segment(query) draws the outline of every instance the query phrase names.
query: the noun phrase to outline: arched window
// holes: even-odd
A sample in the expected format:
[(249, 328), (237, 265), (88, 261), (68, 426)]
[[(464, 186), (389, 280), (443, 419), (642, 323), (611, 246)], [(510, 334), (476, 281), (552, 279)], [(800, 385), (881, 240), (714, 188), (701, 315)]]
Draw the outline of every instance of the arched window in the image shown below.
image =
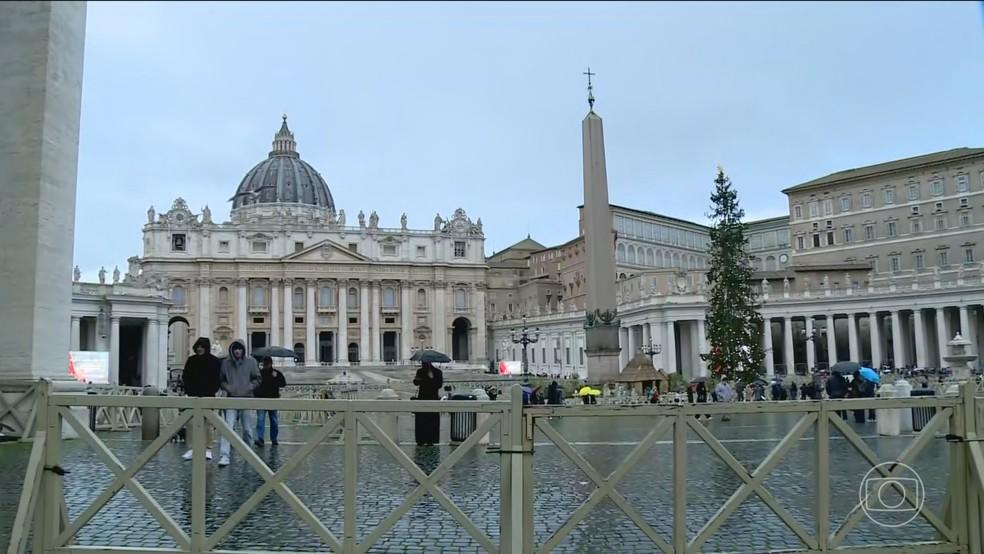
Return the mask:
[(637, 264), (636, 250), (635, 246), (629, 246), (627, 253), (627, 263), (633, 264)]
[(617, 247), (617, 261), (622, 263), (626, 263), (626, 250), (624, 244), (620, 243)]
[(455, 299), (455, 309), (465, 309), (467, 306), (467, 297), (466, 292), (463, 288), (455, 289), (454, 297)]
[(186, 303), (186, 297), (184, 288), (181, 286), (174, 286), (172, 290), (172, 300), (175, 306), (184, 306)]
[(656, 263), (657, 267), (666, 267), (666, 265), (664, 257), (664, 252), (662, 251), (657, 251), (656, 254)]
[(391, 287), (384, 287), (382, 297), (382, 304), (384, 308), (395, 308), (397, 305), (396, 296), (396, 292), (395, 288)]
[(775, 270), (777, 269), (775, 257), (770, 255), (766, 259), (766, 265), (765, 269), (770, 271)]
[(696, 269), (697, 267), (696, 257), (692, 256), (689, 256), (689, 268), (692, 269)]
[(266, 305), (266, 296), (265, 292), (266, 290), (263, 286), (259, 285), (253, 287), (253, 306), (261, 307)]
[(330, 286), (322, 286), (319, 291), (319, 306), (324, 307), (330, 307), (334, 305), (334, 289)]
[(354, 287), (348, 288), (347, 297), (347, 307), (352, 308), (359, 308), (359, 291)]
[(425, 289), (421, 288), (417, 290), (417, 301), (416, 303), (417, 307), (422, 308), (427, 306), (427, 297)]
[(219, 288), (218, 295), (218, 301), (220, 306), (229, 306), (229, 292), (228, 288), (223, 286)]
[(304, 308), (305, 304), (305, 293), (303, 287), (295, 287), (293, 293), (293, 306), (296, 308)]
[(646, 265), (651, 267), (655, 265), (654, 257), (654, 253), (652, 249), (647, 249), (646, 252)]

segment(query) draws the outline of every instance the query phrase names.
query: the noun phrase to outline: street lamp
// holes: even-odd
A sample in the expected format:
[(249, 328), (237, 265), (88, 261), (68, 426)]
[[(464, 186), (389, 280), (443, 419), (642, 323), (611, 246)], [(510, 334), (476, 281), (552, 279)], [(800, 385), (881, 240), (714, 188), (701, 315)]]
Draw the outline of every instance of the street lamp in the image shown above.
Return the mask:
[(521, 344), (523, 349), (522, 352), (522, 371), (524, 375), (529, 373), (527, 350), (528, 345), (538, 342), (539, 338), (539, 328), (535, 328), (533, 336), (530, 335), (527, 325), (527, 319), (524, 314), (523, 321), (523, 326), (521, 331), (518, 336), (515, 329), (510, 329), (510, 340), (515, 344)]
[(650, 338), (648, 343), (644, 344), (640, 347), (640, 352), (650, 357), (652, 363), (655, 355), (659, 355), (662, 351), (662, 347), (661, 344), (654, 344), (651, 338)]

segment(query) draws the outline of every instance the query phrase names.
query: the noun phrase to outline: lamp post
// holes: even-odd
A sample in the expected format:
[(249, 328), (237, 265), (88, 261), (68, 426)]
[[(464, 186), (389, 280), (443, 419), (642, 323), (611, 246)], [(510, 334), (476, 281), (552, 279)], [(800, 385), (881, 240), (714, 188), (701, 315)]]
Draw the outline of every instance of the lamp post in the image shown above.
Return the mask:
[(653, 343), (652, 339), (650, 338), (648, 343), (644, 344), (640, 347), (640, 352), (650, 357), (652, 363), (655, 355), (659, 355), (662, 351), (662, 345)]
[(528, 345), (538, 342), (539, 338), (539, 327), (535, 328), (532, 337), (527, 326), (527, 319), (525, 315), (523, 318), (523, 326), (518, 336), (515, 329), (510, 329), (510, 340), (515, 344), (521, 344), (523, 349), (522, 352), (522, 371), (524, 375), (528, 374), (528, 360), (527, 349)]

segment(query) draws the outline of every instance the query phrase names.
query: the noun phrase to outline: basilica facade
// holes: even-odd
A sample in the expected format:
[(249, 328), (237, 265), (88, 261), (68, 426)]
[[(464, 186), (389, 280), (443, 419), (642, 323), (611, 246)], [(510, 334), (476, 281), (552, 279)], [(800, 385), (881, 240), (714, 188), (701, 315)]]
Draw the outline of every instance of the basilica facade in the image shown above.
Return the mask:
[(427, 228), (411, 229), (404, 213), (398, 225), (384, 226), (375, 212), (351, 214), (337, 208), (332, 193), (319, 172), (300, 158), (285, 116), (268, 156), (248, 171), (233, 194), (230, 221), (214, 222), (207, 206), (195, 214), (180, 197), (163, 214), (149, 208), (143, 232), (143, 256), (131, 258), (126, 281), (170, 292), (168, 365), (181, 364), (195, 336), (208, 336), (223, 350), (236, 338), (244, 339), (249, 350), (266, 346), (282, 346), (293, 349), (304, 366), (403, 363), (419, 348), (433, 348), (451, 355), (457, 361), (486, 367), (486, 321), (484, 237), (480, 218), (474, 223), (460, 207), (447, 219), (437, 214)]

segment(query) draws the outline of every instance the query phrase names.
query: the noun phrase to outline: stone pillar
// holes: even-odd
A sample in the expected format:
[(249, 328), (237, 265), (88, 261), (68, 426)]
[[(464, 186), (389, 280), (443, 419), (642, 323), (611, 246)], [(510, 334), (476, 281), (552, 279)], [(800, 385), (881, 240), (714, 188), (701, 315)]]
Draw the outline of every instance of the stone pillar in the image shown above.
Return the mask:
[(306, 285), (306, 305), (305, 328), (305, 366), (314, 366), (318, 364), (319, 354), (319, 346), (316, 331), (316, 290), (317, 284), (314, 279), (308, 279)]
[(835, 318), (833, 314), (829, 314), (826, 316), (827, 328), (827, 342), (828, 364), (831, 366), (837, 362), (836, 334), (835, 331)]
[(939, 307), (935, 309), (936, 317), (937, 342), (938, 348), (939, 363), (938, 368), (942, 368), (947, 367), (947, 362), (943, 359), (947, 354), (947, 344), (950, 338), (949, 331), (946, 320), (945, 307)]
[(270, 299), (271, 331), (270, 346), (282, 346), (288, 348), (292, 347), (284, 343), (281, 338), (281, 323), (280, 298), (281, 292), (279, 280), (271, 280), (270, 285)]
[(111, 384), (119, 384), (119, 366), (120, 354), (119, 350), (120, 334), (120, 316), (112, 315), (111, 320), (110, 345), (110, 357), (109, 380)]
[(697, 349), (699, 373), (700, 376), (707, 376), (708, 374), (707, 362), (700, 355), (708, 353), (705, 323), (704, 319), (702, 317), (697, 320)]
[[(807, 316), (805, 320), (806, 324), (806, 339), (805, 343), (807, 372), (812, 372), (816, 364), (816, 347), (814, 321), (812, 316)], [(793, 371), (789, 369), (791, 375)]]
[(917, 366), (921, 368), (928, 367), (927, 344), (924, 319), (924, 315), (921, 309), (915, 308), (913, 314), (915, 338), (916, 360)]
[(202, 278), (197, 281), (199, 294), (198, 303), (198, 336), (211, 337), (212, 334), (210, 317), (211, 313), (210, 290), (210, 279)]
[(375, 281), (370, 284), (371, 288), (372, 303), (371, 308), (371, 320), (372, 354), (371, 359), (374, 364), (382, 364), (381, 339), (380, 312), (380, 291), (381, 285), (379, 281)]
[(347, 304), (348, 298), (348, 282), (344, 280), (338, 281), (337, 288), (338, 299), (337, 303), (338, 311), (338, 322), (336, 342), (337, 343), (336, 354), (337, 362), (341, 365), (348, 365), (348, 316), (347, 312), (348, 308)]
[(665, 371), (670, 372), (677, 372), (676, 349), (675, 322), (669, 320), (666, 324), (666, 343), (664, 347), (664, 351), (666, 354), (666, 362), (667, 366)]
[(413, 327), (413, 309), (412, 282), (404, 280), (401, 284), (400, 313), (401, 312), (400, 357), (405, 363), (412, 355), (411, 348), (414, 344)]
[(628, 363), (630, 355), (629, 354), (630, 350), (629, 343), (629, 329), (626, 327), (619, 327), (619, 345), (621, 349), (619, 358), (620, 370), (624, 368)]
[[(639, 345), (636, 332), (636, 325), (632, 325), (627, 328), (628, 332), (627, 339), (628, 337), (628, 353), (627, 358), (631, 361), (639, 352)], [(623, 365), (619, 370), (621, 371), (625, 366)]]
[(960, 332), (962, 337), (970, 341), (972, 343), (967, 348), (967, 354), (977, 355), (976, 338), (973, 334), (973, 330), (970, 321), (969, 306), (964, 305), (959, 307), (960, 327)]
[(856, 314), (851, 312), (848, 316), (848, 329), (849, 353), (851, 361), (859, 363), (861, 362), (861, 352), (859, 346), (858, 331)]
[(283, 284), (283, 339), (282, 337), (283, 346), (292, 350), (294, 345), (293, 322), (294, 324), (293, 307), (293, 279), (284, 279)]
[(648, 347), (651, 343), (651, 324), (647, 322), (642, 325), (642, 344)]
[(81, 334), (80, 317), (72, 315), (71, 318), (71, 322), (70, 349), (73, 351), (79, 351), (81, 343)]
[(0, 205), (0, 252), (4, 253), (0, 270), (0, 310), (5, 322), (0, 337), (0, 379), (35, 379), (45, 377), (69, 381), (66, 356), (72, 340), (63, 333), (65, 322), (71, 318), (72, 271), (77, 169), (86, 6), (84, 2), (0, 2), (0, 65), (4, 72), (0, 84), (0, 161), (4, 197)]
[(359, 285), (360, 293), (360, 318), (359, 316), (360, 332), (359, 357), (360, 363), (365, 363), (370, 359), (369, 348), (370, 335), (369, 334), (369, 290), (367, 282), (361, 281)]
[(775, 374), (774, 351), (771, 319), (767, 317), (764, 318), (763, 333), (763, 348), (765, 355), (765, 365), (767, 376), (771, 377)]
[(488, 359), (487, 332), (486, 309), (486, 292), (483, 284), (478, 286), (473, 286), (473, 298), (477, 321), (474, 322), (475, 338), (474, 351), (470, 350), (471, 360), (485, 364)]
[(882, 365), (884, 361), (882, 351), (882, 332), (881, 324), (879, 320), (877, 311), (869, 313), (869, 324), (872, 358), (871, 362), (875, 369)]
[(894, 364), (897, 369), (905, 365), (903, 342), (903, 338), (901, 328), (901, 324), (900, 315), (898, 310), (892, 310), (891, 313), (892, 335), (893, 341), (893, 350)]
[(788, 375), (794, 373), (794, 360), (795, 362), (793, 346), (792, 323), (791, 317), (787, 316), (783, 320), (784, 341), (783, 356), (783, 361)]
[(165, 369), (161, 367), (159, 363), (158, 348), (160, 332), (158, 328), (159, 324), (155, 318), (149, 318), (146, 323), (146, 328), (147, 362), (144, 372), (144, 384), (166, 388), (167, 374)]
[(435, 282), (433, 288), (432, 296), (434, 300), (433, 305), (433, 330), (432, 345), (435, 350), (450, 355), (451, 353), (447, 351), (446, 337), (447, 333), (446, 308), (446, 301), (445, 286), (443, 282)]
[(247, 343), (247, 314), (248, 310), (247, 299), (247, 287), (248, 281), (245, 279), (239, 279), (237, 283), (237, 323), (235, 331), (235, 339), (240, 339)]

